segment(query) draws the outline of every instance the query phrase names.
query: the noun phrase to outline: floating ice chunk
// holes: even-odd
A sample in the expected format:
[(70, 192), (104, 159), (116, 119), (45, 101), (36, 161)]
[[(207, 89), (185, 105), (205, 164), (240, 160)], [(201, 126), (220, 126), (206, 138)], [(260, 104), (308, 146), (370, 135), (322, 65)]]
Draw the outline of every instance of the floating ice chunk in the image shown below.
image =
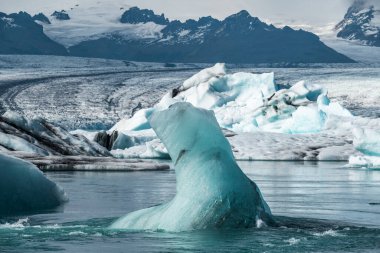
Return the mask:
[(114, 131), (124, 132), (125, 131), (134, 131), (145, 130), (151, 128), (148, 121), (149, 116), (153, 113), (153, 108), (149, 108), (147, 109), (143, 109), (138, 111), (132, 118), (124, 119), (123, 119), (110, 129), (109, 132), (111, 133)]
[(380, 169), (380, 157), (374, 156), (360, 156), (352, 155), (354, 156), (350, 156), (348, 165), (345, 166), (350, 167), (356, 167), (374, 169)]
[(353, 144), (356, 150), (360, 151), (363, 155), (354, 155), (350, 156), (349, 161), (348, 167), (355, 167), (376, 168), (380, 168), (380, 133), (374, 130), (370, 129), (358, 128), (353, 128)]
[(380, 132), (371, 129), (355, 128), (354, 130), (353, 128), (353, 133), (354, 137), (353, 142), (355, 148), (362, 153), (369, 156), (380, 156)]
[(188, 88), (196, 86), (202, 83), (206, 83), (207, 82), (211, 79), (218, 76), (224, 76), (226, 73), (225, 64), (223, 63), (217, 63), (212, 67), (201, 70), (200, 72), (194, 75), (188, 79), (184, 82), (180, 89), (180, 91), (187, 90)]
[(308, 103), (310, 101), (317, 101), (318, 96), (322, 93), (323, 89), (320, 85), (315, 84), (311, 84), (304, 81), (300, 81), (293, 85), (289, 90), (291, 90), (295, 95), (296, 101), (300, 104), (304, 102)]
[(166, 110), (154, 112), (150, 122), (153, 128), (168, 150), (175, 166), (177, 183), (177, 195), (168, 203), (133, 212), (121, 218), (111, 225), (111, 228), (120, 229), (153, 230), (180, 231), (199, 229), (227, 227), (248, 227), (255, 226), (259, 219), (267, 223), (272, 221), (271, 212), (255, 183), (244, 174), (235, 162), (230, 145), (224, 136), (218, 124), (212, 111), (196, 108), (188, 103), (176, 103)]
[(331, 102), (326, 93), (325, 93), (323, 94), (322, 94), (318, 97), (317, 102), (319, 110), (324, 112), (327, 115), (332, 116), (351, 117), (352, 117), (352, 114), (346, 109), (336, 102)]
[(0, 154), (0, 215), (10, 215), (22, 212), (31, 212), (55, 208), (67, 200), (67, 197), (62, 189), (53, 182), (48, 179), (32, 164), (20, 159)]
[(306, 133), (315, 133), (319, 132), (323, 129), (325, 121), (326, 116), (323, 112), (318, 110), (314, 104), (309, 106), (302, 106), (298, 107), (296, 111), (292, 115), (292, 117), (287, 120), (283, 128), (282, 132), (287, 132), (291, 134)]

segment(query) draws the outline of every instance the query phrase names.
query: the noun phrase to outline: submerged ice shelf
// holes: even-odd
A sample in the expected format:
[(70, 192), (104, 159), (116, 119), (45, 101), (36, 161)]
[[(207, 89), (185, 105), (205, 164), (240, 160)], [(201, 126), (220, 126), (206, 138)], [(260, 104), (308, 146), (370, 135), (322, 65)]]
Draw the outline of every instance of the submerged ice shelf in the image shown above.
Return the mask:
[(133, 212), (121, 218), (110, 226), (115, 229), (152, 230), (179, 231), (194, 230), (192, 229), (252, 227), (263, 222), (272, 222), (271, 212), (255, 183), (244, 174), (234, 160), (230, 145), (223, 134), (212, 111), (196, 108), (188, 103), (176, 103), (166, 110), (154, 112), (150, 121), (151, 125), (168, 150), (175, 167), (177, 183), (177, 193), (173, 200), (164, 204)]

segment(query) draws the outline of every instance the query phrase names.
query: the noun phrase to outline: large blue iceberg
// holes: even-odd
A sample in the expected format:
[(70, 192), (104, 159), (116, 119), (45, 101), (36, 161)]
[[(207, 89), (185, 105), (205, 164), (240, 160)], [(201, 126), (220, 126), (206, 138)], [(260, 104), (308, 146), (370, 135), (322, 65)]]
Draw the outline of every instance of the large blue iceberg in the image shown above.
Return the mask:
[(244, 174), (235, 161), (229, 144), (222, 132), (212, 111), (194, 107), (189, 103), (177, 103), (162, 111), (155, 111), (150, 119), (150, 124), (167, 149), (173, 161), (175, 167), (177, 184), (177, 195), (168, 203), (133, 212), (121, 218), (111, 225), (111, 228), (118, 229), (147, 230), (182, 231), (199, 229), (216, 228), (227, 228), (250, 227), (265, 223), (272, 222), (272, 217), (270, 209), (264, 200), (257, 185)]
[(54, 208), (60, 205), (68, 199), (62, 188), (44, 176), (42, 172), (32, 164), (23, 160), (6, 155), (0, 154), (0, 216), (5, 215), (11, 215), (21, 213), (40, 211)]

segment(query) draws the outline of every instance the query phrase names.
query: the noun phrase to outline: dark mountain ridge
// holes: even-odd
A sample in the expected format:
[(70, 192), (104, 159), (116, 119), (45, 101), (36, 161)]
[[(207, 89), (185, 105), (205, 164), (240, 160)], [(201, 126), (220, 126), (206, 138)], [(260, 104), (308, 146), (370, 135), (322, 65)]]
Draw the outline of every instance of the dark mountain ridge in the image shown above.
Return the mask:
[(336, 25), (336, 30), (338, 31), (337, 36), (338, 37), (350, 40), (360, 41), (363, 44), (371, 46), (375, 46), (380, 47), (380, 10), (375, 8), (375, 6), (368, 4), (368, 1), (360, 0), (356, 0), (350, 7), (345, 15), (343, 20)]
[[(354, 61), (328, 47), (320, 41), (318, 36), (302, 30), (294, 30), (289, 27), (277, 28), (270, 24), (266, 24), (256, 17), (252, 17), (247, 11), (241, 11), (222, 20), (215, 19), (211, 17), (202, 17), (197, 20), (190, 19), (184, 22), (176, 20), (170, 21), (162, 14), (157, 16), (153, 11), (136, 7), (133, 7), (123, 13), (120, 19), (121, 23), (134, 24), (149, 23), (163, 27), (157, 37), (131, 37), (122, 33), (112, 32), (104, 34), (95, 38), (90, 37), (67, 49), (50, 39), (44, 34), (42, 26), (36, 23), (30, 15), (24, 12), (9, 15), (1, 14), (0, 19), (0, 45), (4, 45), (0, 50), (1, 54), (51, 54), (64, 55), (68, 54), (74, 56), (157, 62), (188, 62), (209, 63), (216, 62), (239, 63), (349, 63)], [(33, 18), (44, 23), (44, 26), (49, 26), (48, 19), (42, 13)], [(70, 22), (69, 19), (60, 20), (55, 14), (56, 22)]]
[(45, 35), (43, 31), (43, 27), (35, 22), (29, 14), (25, 12), (14, 13), (9, 15), (0, 12), (0, 54), (32, 54), (55, 55), (67, 55), (67, 51), (65, 47), (55, 42)]
[[(129, 20), (133, 24), (139, 19), (141, 23), (154, 22), (158, 17), (161, 21), (155, 24), (167, 24), (161, 31), (161, 37), (157, 39), (136, 40), (126, 39), (116, 34), (106, 37), (82, 42), (69, 48), (70, 54), (78, 56), (123, 59), (138, 61), (179, 62), (194, 62), (205, 63), (219, 61), (233, 63), (285, 63), (289, 62), (304, 63), (336, 63), (353, 62), (352, 60), (328, 47), (320, 41), (318, 36), (302, 30), (294, 30), (289, 27), (279, 28), (267, 24), (252, 16), (245, 10), (230, 16), (221, 21), (210, 17), (203, 17), (198, 20), (190, 19), (184, 22), (176, 20), (168, 22), (164, 15), (158, 16), (149, 10), (149, 17), (143, 14), (148, 12), (135, 7), (123, 13), (123, 22)], [(144, 18), (136, 19), (138, 11)]]

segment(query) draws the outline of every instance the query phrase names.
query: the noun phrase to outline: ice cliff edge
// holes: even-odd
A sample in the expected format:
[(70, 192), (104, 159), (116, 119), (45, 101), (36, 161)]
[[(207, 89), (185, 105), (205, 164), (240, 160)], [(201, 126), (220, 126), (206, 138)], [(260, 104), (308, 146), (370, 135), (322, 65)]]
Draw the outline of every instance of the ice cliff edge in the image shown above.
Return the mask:
[(208, 110), (197, 108), (188, 103), (181, 102), (172, 105), (168, 109), (161, 111), (155, 111), (150, 119), (150, 123), (156, 133), (166, 147), (173, 161), (175, 167), (177, 184), (177, 193), (173, 200), (164, 204), (133, 212), (121, 218), (110, 226), (115, 229), (182, 231), (212, 228), (225, 228), (252, 227), (263, 221), (267, 223), (272, 221), (271, 211), (263, 198), (257, 185), (244, 174), (234, 160), (230, 145), (224, 136), (216, 120), (214, 113)]

